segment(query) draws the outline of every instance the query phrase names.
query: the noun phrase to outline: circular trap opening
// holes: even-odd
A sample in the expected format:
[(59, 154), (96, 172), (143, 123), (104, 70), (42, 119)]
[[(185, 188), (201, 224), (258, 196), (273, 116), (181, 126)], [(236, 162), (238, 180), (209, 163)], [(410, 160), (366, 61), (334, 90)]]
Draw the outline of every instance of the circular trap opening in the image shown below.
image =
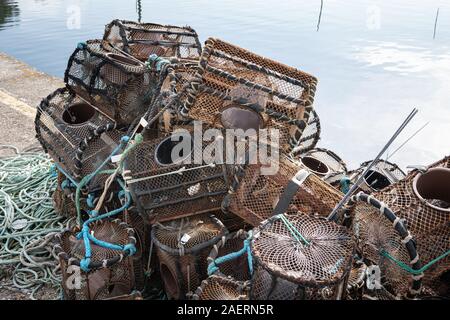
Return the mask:
[(417, 175), (413, 182), (413, 188), (416, 195), (430, 206), (436, 209), (450, 212), (450, 168), (431, 168), (427, 172)]
[(193, 146), (193, 140), (189, 134), (174, 134), (166, 138), (159, 143), (155, 150), (155, 159), (158, 164), (165, 166), (179, 163), (189, 157), (192, 152)]
[(391, 183), (389, 179), (384, 175), (378, 171), (370, 170), (364, 175), (364, 180), (368, 186), (377, 191), (381, 190), (390, 185)]
[(229, 129), (240, 129), (245, 130), (251, 129), (258, 130), (263, 126), (263, 122), (261, 116), (256, 112), (250, 109), (246, 108), (237, 105), (233, 105), (222, 111), (221, 116), (221, 122), (224, 128)]
[(88, 104), (84, 103), (76, 103), (78, 104), (73, 104), (68, 107), (62, 114), (62, 118), (64, 122), (70, 125), (79, 125), (84, 123), (90, 120), (95, 114), (95, 109)]
[(177, 282), (175, 277), (171, 271), (167, 266), (167, 265), (163, 263), (160, 265), (160, 269), (161, 277), (163, 281), (166, 293), (168, 296), (168, 298), (178, 299), (179, 297), (179, 290)]
[(111, 53), (108, 54), (109, 59), (119, 63), (134, 66), (140, 66), (141, 64), (133, 59), (129, 58), (130, 57), (122, 56), (117, 54)]
[(329, 169), (327, 165), (319, 160), (316, 159), (312, 157), (306, 156), (301, 159), (302, 163), (313, 172), (319, 175), (326, 175), (329, 171)]

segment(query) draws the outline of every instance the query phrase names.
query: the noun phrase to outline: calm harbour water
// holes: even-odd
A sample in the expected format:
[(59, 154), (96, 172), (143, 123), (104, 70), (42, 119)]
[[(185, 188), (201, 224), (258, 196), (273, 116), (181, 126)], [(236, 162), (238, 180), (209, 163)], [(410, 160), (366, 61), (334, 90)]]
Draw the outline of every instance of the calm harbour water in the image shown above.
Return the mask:
[[(389, 159), (404, 167), (410, 164), (429, 164), (450, 153), (450, 0), (419, 1), (415, 0), (323, 0), (322, 13), (320, 0), (279, 0), (251, 1), (225, 0), (221, 1), (189, 0), (142, 1), (139, 11), (135, 0), (0, 0), (0, 50), (26, 62), (44, 72), (62, 77), (69, 56), (79, 41), (102, 37), (105, 24), (116, 18), (141, 21), (180, 25), (189, 25), (197, 31), (202, 41), (212, 35), (313, 74), (319, 78), (315, 107), (321, 119), (322, 134), (319, 146), (332, 149), (352, 168), (374, 157), (414, 106), (419, 108), (420, 112), (391, 148), (392, 152), (415, 131), (427, 122), (427, 127)], [(434, 29), (438, 7), (439, 11), (435, 36)]]

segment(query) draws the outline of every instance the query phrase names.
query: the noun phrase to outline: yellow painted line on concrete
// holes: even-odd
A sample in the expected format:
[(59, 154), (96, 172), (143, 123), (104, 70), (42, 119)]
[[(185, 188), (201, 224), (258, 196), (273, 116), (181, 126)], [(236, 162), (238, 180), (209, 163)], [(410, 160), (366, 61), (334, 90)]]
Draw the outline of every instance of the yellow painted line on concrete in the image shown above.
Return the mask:
[(1, 103), (29, 117), (34, 118), (36, 113), (36, 109), (12, 96), (7, 92), (1, 89), (0, 90), (0, 103)]

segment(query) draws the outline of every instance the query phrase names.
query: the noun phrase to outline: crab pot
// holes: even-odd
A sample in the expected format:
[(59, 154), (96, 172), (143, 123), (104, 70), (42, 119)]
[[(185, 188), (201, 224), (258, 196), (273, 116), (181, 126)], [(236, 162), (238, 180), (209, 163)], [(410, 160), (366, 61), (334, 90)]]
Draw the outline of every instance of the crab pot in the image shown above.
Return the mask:
[[(44, 149), (66, 174), (78, 182), (85, 176), (95, 171), (119, 144), (121, 137), (124, 133), (116, 129), (116, 124), (108, 117), (97, 109), (64, 88), (55, 91), (42, 101), (38, 108), (35, 120), (35, 126), (38, 139)], [(98, 176), (93, 178), (88, 186), (95, 189), (101, 181), (102, 177)], [(103, 169), (111, 169), (113, 164), (108, 164)]]
[(330, 213), (343, 197), (342, 193), (326, 182), (322, 180), (316, 175), (312, 174), (305, 170), (303, 166), (297, 164), (285, 157), (280, 157), (279, 168), (276, 174), (270, 175), (264, 175), (265, 171), (265, 165), (248, 165), (245, 169), (241, 171), (242, 175), (239, 179), (239, 184), (235, 185), (232, 193), (224, 199), (224, 207), (231, 212), (243, 218), (245, 221), (254, 226), (258, 226), (261, 222), (271, 216), (274, 209), (281, 198), (286, 187), (291, 181), (295, 181), (299, 187), (291, 201), (288, 209), (294, 212), (300, 211), (309, 215), (326, 216)]
[[(214, 262), (217, 258), (225, 256), (231, 253), (240, 251), (244, 245), (244, 241), (248, 238), (248, 233), (243, 230), (239, 230), (239, 231), (228, 234), (217, 242), (213, 247), (207, 259), (208, 265)], [(218, 268), (215, 274), (223, 277), (230, 277), (238, 281), (249, 281), (251, 276), (248, 263), (248, 258), (247, 253), (245, 253), (236, 258), (217, 265)]]
[(424, 274), (413, 274), (398, 265), (395, 260), (400, 262), (414, 270), (419, 270), (421, 267), (421, 262), (424, 257), (417, 251), (421, 244), (416, 241), (416, 236), (411, 230), (411, 226), (407, 219), (405, 222), (399, 214), (394, 209), (389, 207), (389, 204), (383, 202), (373, 196), (361, 192), (351, 198), (349, 202), (346, 214), (350, 212), (353, 219), (351, 228), (355, 236), (357, 243), (359, 252), (366, 261), (377, 268), (378, 278), (383, 288), (378, 288), (374, 287), (373, 293), (366, 292), (367, 295), (372, 296), (377, 294), (382, 289), (395, 297), (417, 296), (421, 291)]
[(56, 213), (60, 215), (68, 218), (77, 216), (77, 214), (74, 201), (72, 201), (71, 197), (74, 193), (67, 193), (64, 189), (62, 184), (67, 178), (60, 172), (58, 172), (56, 188), (52, 196), (53, 204)]
[[(351, 235), (347, 229), (332, 222), (299, 213), (286, 216), (291, 224), (289, 228), (280, 215), (274, 216), (263, 222), (254, 232), (252, 243), (252, 252), (255, 266), (250, 293), (250, 299), (261, 300), (339, 300), (345, 298), (347, 281), (351, 268), (355, 245)], [(299, 232), (307, 242), (293, 235), (293, 227)]]
[[(406, 178), (373, 195), (378, 199), (383, 202), (399, 217), (405, 220), (408, 228), (417, 243), (417, 249), (420, 259), (425, 263), (432, 261), (450, 250), (450, 157), (447, 157), (429, 166), (422, 172), (415, 170), (411, 171)], [(434, 264), (424, 272), (423, 285), (434, 289), (438, 294), (445, 295), (446, 286), (442, 286), (443, 276), (450, 268), (450, 255), (434, 263)]]
[(193, 300), (248, 300), (248, 292), (249, 282), (241, 282), (230, 278), (226, 278), (219, 276), (213, 275), (204, 280), (203, 280), (201, 284), (192, 295), (191, 298)]
[(312, 105), (316, 88), (317, 79), (309, 74), (257, 55), (233, 45), (217, 39), (209, 38), (206, 43), (200, 59), (198, 72), (188, 88), (186, 98), (182, 102), (181, 115), (188, 118), (202, 121), (216, 127), (228, 129), (256, 130), (263, 129), (279, 129), (279, 140), (273, 140), (269, 133), (267, 137), (259, 136), (261, 140), (279, 146), (284, 150), (290, 150), (297, 145), (307, 124), (313, 109)]
[(320, 177), (327, 182), (336, 187), (339, 187), (341, 179), (345, 177), (347, 173), (347, 169), (346, 165), (342, 159), (337, 155), (333, 151), (322, 148), (315, 148), (303, 154), (299, 157), (299, 161), (309, 170)]
[(313, 110), (310, 116), (306, 127), (303, 132), (302, 136), (298, 142), (297, 146), (292, 150), (293, 155), (296, 157), (305, 153), (312, 149), (314, 149), (320, 138), (321, 130), (320, 118), (315, 110)]
[[(371, 169), (365, 175), (362, 182), (358, 188), (366, 193), (377, 192), (402, 179), (407, 175), (395, 164), (384, 160), (378, 160)], [(350, 172), (350, 178), (352, 183), (355, 183), (360, 176), (363, 172), (369, 165), (373, 161), (368, 161), (361, 164), (359, 169), (355, 170), (354, 172)]]
[(223, 223), (229, 232), (235, 232), (241, 230), (241, 229), (248, 230), (251, 226), (243, 220), (240, 216), (236, 215), (229, 211), (219, 210), (218, 210), (210, 212), (213, 214)]
[(213, 245), (219, 241), (221, 237), (227, 233), (226, 229), (220, 221), (213, 216), (203, 215), (199, 215), (191, 217), (183, 218), (166, 222), (162, 224), (155, 224), (152, 229), (152, 239), (159, 261), (159, 268), (162, 281), (163, 281), (166, 294), (170, 299), (185, 299), (187, 293), (195, 290), (207, 276), (207, 257)]
[(132, 207), (125, 211), (123, 215), (123, 219), (129, 226), (133, 228), (135, 232), (136, 245), (136, 252), (131, 258), (133, 262), (133, 271), (135, 279), (135, 289), (139, 291), (143, 291), (145, 287), (147, 280), (146, 275), (146, 271), (148, 266), (150, 250), (151, 234), (150, 227), (146, 224), (142, 218), (138, 213), (135, 207)]
[(201, 44), (195, 31), (189, 27), (182, 27), (149, 23), (140, 23), (131, 21), (119, 20), (114, 20), (106, 26), (103, 40), (110, 42), (139, 60), (146, 61), (150, 55), (154, 54), (164, 57), (176, 57), (182, 59), (198, 60), (201, 53)]
[(220, 209), (222, 201), (229, 188), (229, 169), (226, 165), (210, 161), (204, 156), (200, 163), (195, 160), (196, 155), (202, 155), (206, 147), (206, 144), (194, 142), (195, 138), (191, 130), (181, 130), (157, 139), (141, 143), (129, 153), (124, 166), (124, 178), (131, 191), (134, 200), (140, 213), (146, 222), (151, 224), (160, 221), (165, 221)]
[(79, 45), (70, 58), (65, 73), (65, 81), (69, 89), (97, 107), (103, 112), (120, 124), (128, 125), (141, 116), (146, 112), (153, 96), (158, 94), (159, 90), (158, 86), (159, 76), (155, 71), (151, 71), (145, 64), (121, 51), (106, 41), (98, 40), (90, 40), (85, 43)]
[[(67, 230), (55, 236), (56, 240), (55, 251), (58, 255), (60, 263), (62, 275), (62, 286), (64, 298), (68, 300), (100, 300), (124, 296), (133, 292), (135, 286), (133, 270), (133, 259), (125, 252), (104, 248), (91, 243), (91, 261), (89, 265), (90, 272), (86, 272), (80, 269), (80, 261), (85, 255), (85, 247), (82, 239), (77, 240), (76, 236), (80, 230)], [(115, 220), (107, 220), (101, 221), (91, 224), (91, 230), (97, 239), (121, 245), (135, 244), (134, 231), (127, 224), (117, 219)]]

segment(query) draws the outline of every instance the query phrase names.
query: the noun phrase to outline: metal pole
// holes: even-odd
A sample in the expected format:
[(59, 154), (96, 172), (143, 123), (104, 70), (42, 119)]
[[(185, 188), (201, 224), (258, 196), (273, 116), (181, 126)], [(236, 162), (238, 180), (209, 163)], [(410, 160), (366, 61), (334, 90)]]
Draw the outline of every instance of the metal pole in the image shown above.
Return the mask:
[(334, 220), (336, 217), (338, 211), (348, 200), (359, 186), (367, 173), (380, 158), (387, 149), (403, 130), (416, 114), (417, 114), (418, 110), (414, 108), (402, 124), (397, 130), (387, 143), (378, 154), (373, 161), (368, 165), (364, 171), (360, 176), (355, 183), (350, 189), (336, 206), (327, 218), (329, 220)]

